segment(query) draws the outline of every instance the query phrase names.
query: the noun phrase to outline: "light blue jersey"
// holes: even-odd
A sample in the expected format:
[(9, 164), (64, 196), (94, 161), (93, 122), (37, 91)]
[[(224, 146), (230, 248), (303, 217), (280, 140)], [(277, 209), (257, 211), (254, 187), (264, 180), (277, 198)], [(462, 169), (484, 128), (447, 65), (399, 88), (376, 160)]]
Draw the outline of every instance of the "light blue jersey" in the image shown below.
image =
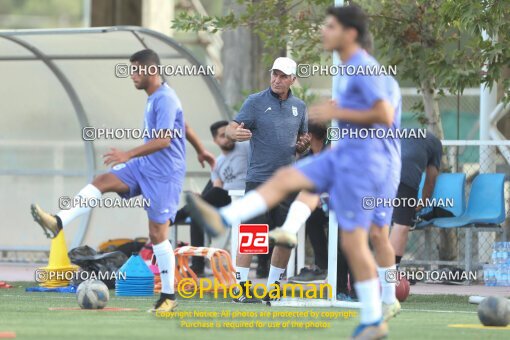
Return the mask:
[(185, 173), (186, 168), (185, 157), (185, 128), (181, 103), (174, 90), (164, 82), (156, 91), (149, 96), (146, 104), (144, 122), (144, 129), (149, 132), (145, 138), (144, 142), (147, 143), (150, 139), (159, 136), (152, 131), (162, 131), (166, 130), (171, 131), (173, 137), (168, 147), (148, 155), (139, 157), (138, 159), (141, 171), (148, 177), (155, 177), (163, 179), (174, 179), (181, 178)]
[[(154, 138), (171, 137), (170, 146), (148, 155), (134, 158), (126, 163), (117, 164), (110, 171), (129, 187), (129, 191), (118, 195), (127, 199), (140, 195), (149, 201), (149, 206), (145, 206), (149, 220), (163, 224), (174, 220), (178, 206), (185, 174), (185, 128), (181, 104), (174, 90), (164, 83), (148, 98), (145, 111), (144, 126), (145, 144)], [(170, 130), (173, 136), (158, 133)]]
[[(378, 207), (373, 204), (377, 198), (395, 198), (400, 172), (400, 143), (399, 139), (371, 138), (361, 138), (355, 133), (363, 129), (376, 129), (384, 131), (383, 138), (389, 129), (396, 129), (400, 127), (401, 105), (401, 96), (397, 82), (389, 76), (355, 74), (357, 75), (341, 76), (333, 90), (335, 99), (340, 108), (360, 111), (369, 110), (380, 100), (388, 101), (395, 109), (394, 121), (391, 127), (380, 124), (356, 124), (344, 121), (338, 121), (339, 128), (353, 133), (342, 136), (335, 147), (309, 159), (304, 159), (296, 164), (296, 168), (312, 182), (317, 192), (329, 192), (330, 204), (335, 213), (341, 229), (349, 232), (357, 228), (369, 229), (372, 224), (380, 226), (388, 225), (391, 220), (392, 207)], [(378, 65), (375, 59), (360, 49), (344, 64), (364, 67)]]

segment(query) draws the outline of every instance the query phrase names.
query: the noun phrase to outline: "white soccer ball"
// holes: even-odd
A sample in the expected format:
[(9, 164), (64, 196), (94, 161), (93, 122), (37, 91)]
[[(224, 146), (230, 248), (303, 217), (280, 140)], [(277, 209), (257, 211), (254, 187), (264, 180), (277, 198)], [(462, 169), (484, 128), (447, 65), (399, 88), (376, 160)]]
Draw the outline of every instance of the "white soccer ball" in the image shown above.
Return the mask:
[(89, 279), (89, 280), (84, 281), (79, 285), (76, 293), (77, 299), (79, 306), (83, 309), (101, 309), (105, 307), (109, 299), (109, 291), (106, 285), (102, 281), (98, 280)]

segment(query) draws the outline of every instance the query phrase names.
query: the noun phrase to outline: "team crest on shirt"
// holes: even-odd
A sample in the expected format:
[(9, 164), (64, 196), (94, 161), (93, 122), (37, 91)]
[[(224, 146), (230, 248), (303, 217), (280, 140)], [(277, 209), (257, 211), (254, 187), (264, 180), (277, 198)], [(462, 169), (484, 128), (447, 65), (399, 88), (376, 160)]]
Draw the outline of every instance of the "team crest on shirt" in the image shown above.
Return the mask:
[(116, 165), (112, 168), (112, 169), (116, 171), (123, 169), (125, 166), (126, 168), (126, 164), (124, 163), (120, 163)]
[(298, 111), (297, 107), (293, 106), (292, 105), (292, 110), (293, 116), (298, 116)]

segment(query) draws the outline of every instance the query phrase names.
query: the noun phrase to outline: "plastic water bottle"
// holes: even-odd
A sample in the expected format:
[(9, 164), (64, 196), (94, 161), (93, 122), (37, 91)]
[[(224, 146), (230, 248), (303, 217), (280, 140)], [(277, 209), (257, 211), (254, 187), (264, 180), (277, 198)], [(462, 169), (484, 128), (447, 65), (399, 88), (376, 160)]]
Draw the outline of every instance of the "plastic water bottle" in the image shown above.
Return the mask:
[(505, 246), (501, 243), (503, 242), (497, 242), (497, 264), (502, 264), (504, 260), (505, 263), (506, 261), (506, 259), (504, 259), (505, 254), (506, 255), (504, 247)]
[(488, 266), (490, 265), (483, 265), (483, 273), (484, 285), (487, 286), (489, 285), (489, 270)]
[(497, 284), (496, 274), (495, 267), (494, 265), (489, 265), (488, 268), (488, 276), (487, 285), (490, 286), (496, 286)]
[(497, 266), (493, 265), (491, 268), (491, 286), (497, 286), (498, 284), (498, 273)]
[(505, 264), (501, 265), (500, 264), (501, 280), (500, 286), (509, 286), (508, 270), (508, 266)]
[(493, 251), (491, 257), (491, 263), (493, 264), (497, 264), (497, 258), (498, 252), (497, 252), (495, 247), (493, 247)]
[(501, 264), (506, 264), (508, 260), (509, 254), (508, 255), (509, 249), (507, 246), (507, 244), (502, 244), (501, 249), (502, 258), (501, 260)]
[(510, 242), (504, 242), (505, 245), (506, 255), (507, 253), (506, 258), (506, 264), (509, 264), (510, 266)]

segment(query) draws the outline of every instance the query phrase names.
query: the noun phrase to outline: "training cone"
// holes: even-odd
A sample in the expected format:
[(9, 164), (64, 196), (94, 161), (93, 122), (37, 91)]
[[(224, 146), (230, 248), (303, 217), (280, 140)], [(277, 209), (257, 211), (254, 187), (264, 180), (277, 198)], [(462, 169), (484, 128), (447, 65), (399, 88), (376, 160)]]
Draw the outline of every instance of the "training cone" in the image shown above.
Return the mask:
[(40, 283), (39, 285), (43, 287), (63, 287), (68, 286), (70, 281), (72, 278), (72, 272), (78, 271), (78, 266), (72, 265), (69, 258), (63, 230), (61, 230), (57, 236), (51, 241), (51, 245), (48, 266), (39, 268), (37, 274), (37, 278)]
[(152, 296), (154, 293), (154, 274), (141, 257), (137, 254), (133, 254), (124, 264), (119, 270), (119, 276), (116, 281), (116, 286), (115, 288), (116, 296)]

